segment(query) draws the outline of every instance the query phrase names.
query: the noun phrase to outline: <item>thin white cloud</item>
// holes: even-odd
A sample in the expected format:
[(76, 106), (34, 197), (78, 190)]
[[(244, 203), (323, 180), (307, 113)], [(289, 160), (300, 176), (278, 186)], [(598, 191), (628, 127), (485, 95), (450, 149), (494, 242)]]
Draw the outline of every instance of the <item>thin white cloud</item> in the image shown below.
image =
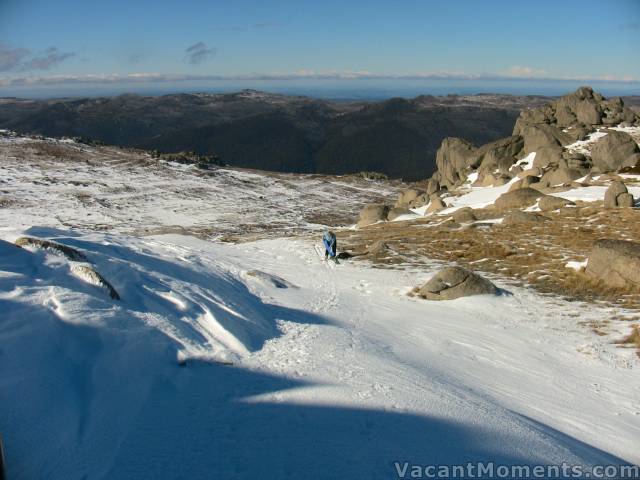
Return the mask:
[(299, 70), (294, 72), (284, 73), (256, 73), (241, 75), (205, 75), (149, 73), (144, 72), (127, 74), (50, 75), (46, 76), (37, 75), (23, 76), (0, 77), (0, 87), (17, 86), (76, 84), (151, 83), (201, 81), (240, 81), (253, 80), (257, 81), (302, 80), (308, 79), (317, 80), (351, 80), (374, 79), (405, 80), (505, 80), (520, 81), (530, 79), (552, 81), (592, 81), (636, 83), (640, 80), (634, 77), (600, 76), (561, 77), (545, 76), (528, 76), (522, 75), (485, 73), (481, 74), (470, 74), (443, 72), (403, 74), (389, 74), (364, 71), (329, 71)]
[(542, 69), (537, 69), (532, 67), (516, 65), (509, 68), (508, 73), (510, 76), (521, 77), (543, 77), (548, 75), (546, 71)]

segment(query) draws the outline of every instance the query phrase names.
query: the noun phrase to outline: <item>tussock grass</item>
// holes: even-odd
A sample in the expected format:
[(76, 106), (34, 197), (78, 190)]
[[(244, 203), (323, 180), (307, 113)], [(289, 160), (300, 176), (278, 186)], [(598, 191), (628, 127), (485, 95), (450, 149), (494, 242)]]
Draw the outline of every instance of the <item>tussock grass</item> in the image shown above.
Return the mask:
[(637, 354), (640, 358), (640, 325), (634, 325), (630, 334), (621, 340), (614, 342), (615, 343), (622, 346), (626, 346), (635, 347), (637, 350)]
[[(381, 268), (395, 268), (399, 265), (419, 267), (435, 261), (459, 264), (477, 271), (496, 274), (516, 284), (530, 286), (545, 294), (559, 295), (569, 300), (609, 304), (640, 311), (640, 292), (629, 289), (614, 289), (580, 271), (565, 267), (568, 261), (583, 261), (587, 259), (596, 240), (600, 238), (629, 239), (640, 239), (640, 209), (604, 209), (601, 202), (578, 202), (577, 207), (566, 207), (554, 212), (544, 212), (550, 221), (539, 224), (500, 225), (478, 228), (477, 224), (453, 226), (447, 217), (437, 215), (410, 221), (382, 223), (353, 231), (343, 231), (338, 234), (340, 247), (363, 253), (367, 253), (367, 247), (380, 239), (388, 245), (394, 254), (368, 254), (363, 257)], [(479, 221), (500, 217), (504, 215), (491, 207), (473, 211)]]

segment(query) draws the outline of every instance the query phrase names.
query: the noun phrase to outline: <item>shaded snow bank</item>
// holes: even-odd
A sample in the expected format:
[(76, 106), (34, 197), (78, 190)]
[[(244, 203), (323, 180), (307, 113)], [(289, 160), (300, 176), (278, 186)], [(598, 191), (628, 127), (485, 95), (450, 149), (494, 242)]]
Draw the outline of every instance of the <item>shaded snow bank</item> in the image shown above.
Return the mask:
[[(137, 239), (129, 237), (31, 228), (27, 234), (52, 239), (80, 250), (121, 293), (120, 303), (70, 274), (68, 261), (45, 251), (29, 252), (0, 241), (0, 392), (0, 429), (6, 442), (9, 478), (289, 478), (391, 478), (394, 460), (430, 464), (490, 461), (507, 464), (606, 464), (622, 462), (615, 454), (636, 461), (633, 439), (639, 423), (627, 410), (634, 408), (633, 368), (618, 368), (574, 350), (585, 339), (573, 329), (574, 319), (555, 318), (539, 298), (523, 291), (506, 298), (476, 297), (439, 304), (411, 299), (401, 293), (407, 286), (422, 281), (425, 274), (374, 270), (346, 264), (331, 270), (319, 262), (309, 242), (282, 239), (224, 246), (177, 235)], [(607, 385), (607, 397), (591, 391), (594, 378)], [(624, 411), (624, 416), (608, 418), (613, 408)], [(189, 360), (181, 367), (175, 359), (179, 353)], [(8, 241), (25, 232), (2, 233)], [(236, 366), (219, 365), (232, 359)]]

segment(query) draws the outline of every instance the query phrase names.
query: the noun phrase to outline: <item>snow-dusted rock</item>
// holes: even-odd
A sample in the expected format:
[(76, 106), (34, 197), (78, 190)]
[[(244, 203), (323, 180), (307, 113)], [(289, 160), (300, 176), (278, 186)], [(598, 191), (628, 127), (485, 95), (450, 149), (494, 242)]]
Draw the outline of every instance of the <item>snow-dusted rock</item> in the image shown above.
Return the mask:
[(445, 268), (439, 272), (417, 291), (419, 295), (429, 300), (448, 300), (468, 296), (486, 294), (495, 294), (499, 291), (494, 284), (488, 280), (473, 272), (461, 267), (456, 266)]
[(640, 160), (640, 149), (634, 139), (628, 133), (617, 131), (610, 131), (603, 137), (596, 141), (591, 150), (593, 167), (602, 173), (607, 172), (618, 171), (624, 168), (636, 166)]
[(115, 300), (120, 300), (120, 296), (113, 286), (98, 272), (97, 272), (93, 266), (86, 264), (73, 264), (71, 267), (71, 272), (85, 282), (100, 288), (106, 290), (110, 297)]
[(38, 238), (25, 236), (18, 238), (15, 242), (15, 244), (20, 247), (28, 247), (47, 250), (62, 255), (71, 261), (80, 261), (82, 262), (87, 260), (86, 256), (83, 253), (76, 249), (56, 242)]

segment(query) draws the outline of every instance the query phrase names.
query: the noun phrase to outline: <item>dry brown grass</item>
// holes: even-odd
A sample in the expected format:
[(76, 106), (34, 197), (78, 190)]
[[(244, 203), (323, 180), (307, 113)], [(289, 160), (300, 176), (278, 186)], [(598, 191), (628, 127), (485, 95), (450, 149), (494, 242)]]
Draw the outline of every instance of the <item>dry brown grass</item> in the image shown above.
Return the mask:
[[(597, 238), (640, 239), (640, 211), (633, 209), (604, 210), (600, 202), (579, 204), (576, 208), (565, 208), (559, 211), (543, 213), (550, 221), (537, 224), (479, 226), (475, 225), (459, 225), (445, 217), (437, 216), (403, 222), (393, 222), (375, 225), (354, 231), (343, 231), (338, 234), (341, 246), (363, 254), (372, 243), (382, 239), (392, 250), (381, 254), (370, 254), (363, 257), (383, 268), (393, 268), (399, 265), (421, 266), (433, 261), (452, 262), (480, 271), (496, 274), (516, 284), (532, 286), (543, 293), (559, 295), (569, 300), (603, 303), (627, 308), (640, 310), (640, 291), (610, 288), (585, 274), (566, 267), (566, 262), (586, 260)], [(503, 216), (491, 207), (474, 211), (480, 221)]]
[(622, 346), (626, 346), (633, 347), (637, 349), (637, 354), (640, 358), (640, 325), (634, 325), (630, 334), (621, 340), (614, 342), (617, 344)]

